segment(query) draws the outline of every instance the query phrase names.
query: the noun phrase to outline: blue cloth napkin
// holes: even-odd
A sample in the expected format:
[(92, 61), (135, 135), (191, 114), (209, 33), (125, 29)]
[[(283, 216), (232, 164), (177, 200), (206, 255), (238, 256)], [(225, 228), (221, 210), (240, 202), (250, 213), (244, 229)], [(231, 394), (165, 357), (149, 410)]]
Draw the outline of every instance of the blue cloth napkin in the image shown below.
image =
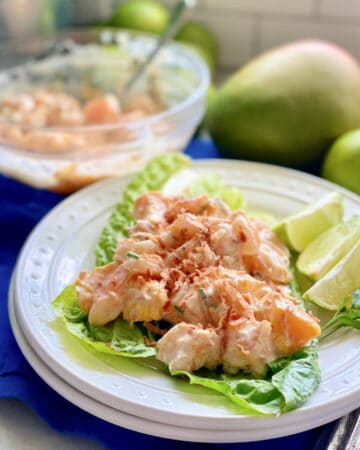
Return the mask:
[[(283, 450), (291, 448), (293, 450), (309, 450), (313, 449), (322, 450), (324, 445), (318, 446), (330, 432), (332, 424), (288, 437), (259, 442), (232, 444), (201, 444), (176, 441), (154, 437), (124, 429), (110, 424), (87, 413), (67, 401), (50, 388), (34, 371), (27, 362), (16, 343), (9, 322), (7, 308), (7, 295), (10, 278), (19, 252), (27, 236), (32, 229), (50, 209), (63, 199), (62, 196), (43, 190), (37, 190), (0, 175), (0, 230), (2, 238), (0, 253), (0, 384), (0, 398), (16, 398), (29, 406), (52, 427), (60, 432), (83, 435), (97, 439), (110, 449), (134, 449), (145, 448), (149, 450), (175, 449), (180, 450), (218, 450), (222, 449), (235, 450)], [(210, 141), (200, 140), (193, 140), (185, 152), (193, 158), (209, 158), (220, 157), (217, 151)]]

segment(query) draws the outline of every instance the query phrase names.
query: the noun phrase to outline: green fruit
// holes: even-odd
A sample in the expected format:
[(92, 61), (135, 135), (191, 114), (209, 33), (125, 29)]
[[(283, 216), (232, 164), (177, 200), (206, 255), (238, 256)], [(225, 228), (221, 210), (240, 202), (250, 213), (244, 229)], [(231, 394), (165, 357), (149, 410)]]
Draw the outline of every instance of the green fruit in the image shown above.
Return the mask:
[(111, 20), (113, 26), (138, 30), (152, 33), (159, 34), (164, 30), (168, 23), (169, 19), (169, 12), (162, 4), (154, 0), (130, 0), (122, 3), (117, 7)]
[(216, 89), (214, 85), (212, 84), (210, 84), (207, 91), (206, 96), (206, 109), (203, 120), (202, 119), (201, 126), (204, 128), (208, 128), (208, 113), (216, 93)]
[(342, 220), (343, 212), (342, 196), (336, 192), (332, 192), (319, 200), (285, 219), (274, 227), (273, 230), (288, 243), (294, 249), (299, 252), (303, 251), (308, 245), (322, 233)]
[(205, 112), (203, 118), (196, 131), (196, 136), (201, 134), (203, 132), (208, 129), (208, 114), (210, 107), (212, 101), (215, 95), (216, 91), (215, 87), (211, 82), (206, 93), (205, 106)]
[(318, 281), (304, 293), (304, 298), (311, 301), (325, 309), (336, 310), (344, 299), (344, 297), (351, 294), (353, 290), (359, 288), (360, 284), (360, 273), (359, 269), (360, 263), (360, 241), (358, 241), (350, 251), (322, 278)]
[(360, 195), (360, 129), (351, 131), (338, 138), (331, 147), (325, 158), (321, 173), (323, 177), (344, 187)]
[(346, 131), (360, 126), (360, 68), (353, 58), (343, 50), (328, 43), (317, 41), (302, 41), (273, 50), (259, 57), (232, 76), (219, 90), (212, 104), (209, 123), (211, 135), (221, 152), (226, 156), (278, 163), (286, 165), (303, 166), (317, 160), (332, 141)]
[(218, 59), (218, 51), (219, 53), (218, 43), (217, 39), (212, 30), (205, 25), (199, 22), (195, 21), (189, 21), (183, 25), (174, 38), (180, 42), (193, 44), (201, 48), (211, 56), (216, 66)]

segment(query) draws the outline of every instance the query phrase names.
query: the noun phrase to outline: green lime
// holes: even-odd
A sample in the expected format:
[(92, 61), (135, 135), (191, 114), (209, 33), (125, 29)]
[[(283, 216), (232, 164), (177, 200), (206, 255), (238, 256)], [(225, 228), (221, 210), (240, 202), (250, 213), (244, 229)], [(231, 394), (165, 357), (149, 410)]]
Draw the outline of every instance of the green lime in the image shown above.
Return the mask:
[(331, 147), (324, 160), (322, 168), (322, 176), (328, 180), (338, 184), (360, 195), (360, 128), (346, 133), (337, 139)]
[(343, 213), (342, 198), (339, 193), (333, 192), (311, 205), (303, 209), (297, 213), (285, 219), (274, 227), (274, 231), (281, 237), (286, 236), (286, 239), (292, 248), (299, 252), (303, 251), (316, 237), (328, 229), (342, 220)]
[(175, 39), (181, 42), (186, 43), (193, 44), (201, 48), (211, 56), (215, 66), (216, 66), (218, 59), (219, 48), (217, 39), (212, 30), (208, 27), (202, 23), (197, 21), (189, 21), (183, 25), (176, 35)]
[(168, 23), (169, 19), (169, 12), (162, 4), (154, 0), (130, 0), (118, 5), (111, 20), (113, 26), (132, 29), (159, 34), (164, 30)]
[(206, 94), (205, 111), (204, 116), (198, 128), (197, 133), (207, 130), (208, 126), (207, 124), (208, 118), (208, 113), (211, 103), (214, 98), (216, 91), (216, 90), (215, 86), (211, 83), (210, 83)]
[(360, 240), (347, 255), (343, 258), (322, 278), (318, 281), (309, 289), (304, 293), (304, 298), (311, 301), (325, 309), (336, 310), (345, 296), (349, 295), (355, 289), (360, 288)]
[(300, 255), (296, 263), (298, 270), (313, 279), (318, 280), (322, 277), (343, 258), (360, 239), (360, 216), (354, 216), (350, 220), (338, 224), (321, 234), (308, 245)]

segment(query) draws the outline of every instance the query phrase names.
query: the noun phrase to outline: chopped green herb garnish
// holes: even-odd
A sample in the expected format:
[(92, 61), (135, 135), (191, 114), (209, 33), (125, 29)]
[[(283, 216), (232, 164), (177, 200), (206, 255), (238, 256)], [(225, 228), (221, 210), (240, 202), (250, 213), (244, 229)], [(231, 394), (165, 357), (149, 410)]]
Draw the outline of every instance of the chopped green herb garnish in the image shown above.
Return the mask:
[(200, 297), (204, 300), (208, 299), (207, 298), (207, 296), (205, 290), (203, 288), (199, 288), (198, 291), (200, 295)]
[[(335, 332), (339, 329), (343, 327), (348, 327), (360, 330), (360, 289), (355, 289), (352, 293), (352, 295), (346, 296), (341, 303), (339, 307), (330, 321), (325, 324), (322, 328), (322, 333), (320, 337), (320, 341), (324, 339)], [(347, 307), (351, 301), (351, 307), (349, 308)]]
[(134, 259), (139, 259), (140, 256), (136, 253), (131, 251), (130, 251), (125, 254), (129, 257), (136, 258)]
[(176, 311), (177, 311), (181, 314), (184, 314), (184, 310), (178, 306), (176, 304), (174, 307)]

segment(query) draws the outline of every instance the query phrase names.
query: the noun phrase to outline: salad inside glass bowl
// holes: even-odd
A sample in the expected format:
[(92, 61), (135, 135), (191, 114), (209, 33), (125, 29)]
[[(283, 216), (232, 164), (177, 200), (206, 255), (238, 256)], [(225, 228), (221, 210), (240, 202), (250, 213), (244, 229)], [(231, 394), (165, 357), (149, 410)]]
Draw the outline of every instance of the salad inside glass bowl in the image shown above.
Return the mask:
[(155, 37), (133, 32), (121, 31), (112, 36), (115, 44), (100, 45), (92, 43), (72, 46), (64, 52), (55, 52), (43, 60), (32, 62), (0, 73), (1, 94), (0, 99), (0, 171), (35, 186), (68, 193), (101, 178), (131, 173), (155, 155), (166, 152), (182, 151), (200, 121), (204, 111), (205, 94), (209, 81), (208, 67), (192, 52), (178, 44), (170, 43), (164, 47), (154, 63), (123, 101), (121, 95), (125, 84), (156, 43)]

